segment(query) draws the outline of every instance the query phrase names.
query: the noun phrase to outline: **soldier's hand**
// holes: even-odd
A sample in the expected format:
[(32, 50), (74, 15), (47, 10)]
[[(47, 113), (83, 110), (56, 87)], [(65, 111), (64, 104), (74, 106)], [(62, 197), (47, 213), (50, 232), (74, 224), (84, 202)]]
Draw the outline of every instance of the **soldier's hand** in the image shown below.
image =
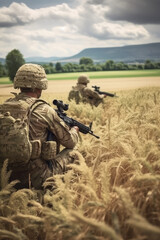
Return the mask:
[(77, 132), (78, 133), (79, 132), (79, 128), (77, 126), (73, 126), (73, 127)]

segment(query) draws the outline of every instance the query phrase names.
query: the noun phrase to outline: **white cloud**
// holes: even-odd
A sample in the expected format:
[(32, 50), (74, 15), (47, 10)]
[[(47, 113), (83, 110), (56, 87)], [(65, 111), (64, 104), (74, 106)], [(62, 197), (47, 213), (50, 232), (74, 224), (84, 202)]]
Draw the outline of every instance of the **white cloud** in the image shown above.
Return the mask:
[(62, 5), (58, 5), (53, 7), (44, 8), (36, 9), (31, 9), (24, 4), (25, 3), (20, 3), (20, 4), (13, 2), (9, 7), (9, 8), (4, 7), (0, 9), (0, 26), (3, 27), (9, 27), (19, 25), (31, 24), (35, 21), (36, 21), (44, 19), (58, 21), (62, 22), (63, 21), (71, 22), (76, 19), (76, 12), (70, 8), (67, 4), (63, 3)]
[(15, 48), (20, 50), (25, 57), (34, 56), (71, 56), (88, 47), (101, 47), (116, 46), (139, 43), (139, 41), (145, 42), (150, 41), (150, 34), (144, 26), (123, 21), (113, 21), (106, 18), (110, 8), (107, 4), (108, 0), (103, 0), (99, 1), (95, 0), (82, 0), (80, 1), (76, 1), (77, 4), (73, 9), (66, 3), (44, 8), (31, 9), (26, 4), (13, 2), (8, 8), (4, 7), (0, 8), (0, 38), (1, 54), (3, 57), (11, 50)]
[(14, 2), (8, 7), (10, 8), (5, 7), (1, 8), (0, 11), (0, 27), (9, 27), (17, 25), (23, 25), (35, 20), (37, 15), (35, 11), (27, 7), (25, 4), (21, 3), (22, 4), (14, 3)]
[(103, 39), (133, 39), (137, 38), (148, 37), (149, 35), (149, 33), (145, 30), (143, 26), (136, 26), (132, 24), (126, 24), (122, 23), (120, 24), (110, 23), (102, 22), (104, 23), (96, 24), (92, 27), (95, 29), (95, 35), (100, 38), (100, 37)]

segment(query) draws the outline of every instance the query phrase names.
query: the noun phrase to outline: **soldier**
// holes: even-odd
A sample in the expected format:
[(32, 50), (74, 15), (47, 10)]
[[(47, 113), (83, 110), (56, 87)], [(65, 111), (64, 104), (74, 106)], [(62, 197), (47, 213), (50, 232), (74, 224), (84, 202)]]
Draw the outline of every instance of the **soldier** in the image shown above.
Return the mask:
[(82, 75), (78, 77), (78, 81), (76, 86), (73, 86), (71, 91), (69, 92), (68, 101), (75, 100), (76, 104), (79, 104), (79, 102), (88, 103), (92, 105), (97, 107), (99, 104), (103, 102), (103, 98), (107, 96), (105, 95), (101, 95), (91, 89), (87, 87), (87, 85), (90, 81), (86, 75)]
[[(12, 170), (11, 180), (17, 179), (21, 181), (17, 188), (29, 187), (29, 183), (36, 189), (41, 189), (44, 182), (47, 178), (51, 177), (55, 174), (63, 174), (66, 170), (66, 165), (69, 163), (73, 163), (78, 153), (74, 148), (78, 141), (78, 127), (69, 128), (57, 114), (55, 110), (46, 102), (42, 100), (38, 100), (41, 96), (42, 90), (47, 89), (48, 83), (45, 72), (42, 66), (35, 64), (23, 64), (18, 70), (14, 79), (14, 89), (20, 88), (20, 93), (15, 95), (15, 97), (7, 100), (8, 104), (12, 103), (21, 102), (28, 105), (30, 109), (29, 122), (29, 137), (31, 141), (32, 145), (32, 153), (31, 158), (27, 164), (22, 166), (16, 164), (12, 164), (11, 170)], [(60, 145), (61, 145), (65, 148), (60, 152)], [(16, 142), (15, 145), (16, 148)]]

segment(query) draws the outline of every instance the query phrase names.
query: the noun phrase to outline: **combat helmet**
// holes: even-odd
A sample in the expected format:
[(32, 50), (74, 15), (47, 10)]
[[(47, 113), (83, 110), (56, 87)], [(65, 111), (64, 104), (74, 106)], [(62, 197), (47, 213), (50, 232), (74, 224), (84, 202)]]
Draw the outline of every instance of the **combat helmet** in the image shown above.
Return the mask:
[(44, 68), (40, 65), (36, 64), (32, 64), (28, 63), (21, 66), (18, 70), (14, 79), (14, 88), (30, 88), (34, 89), (37, 88), (43, 90), (47, 89), (48, 85), (48, 82)]
[(82, 75), (78, 77), (78, 83), (81, 84), (86, 84), (90, 82), (87, 76), (86, 75)]

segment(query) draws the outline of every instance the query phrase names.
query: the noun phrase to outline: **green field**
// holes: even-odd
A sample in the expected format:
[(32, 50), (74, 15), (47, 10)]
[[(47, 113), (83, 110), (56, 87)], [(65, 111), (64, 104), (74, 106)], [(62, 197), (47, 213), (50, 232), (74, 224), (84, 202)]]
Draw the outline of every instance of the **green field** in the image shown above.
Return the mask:
[[(74, 73), (62, 73), (48, 74), (47, 76), (48, 80), (71, 80), (71, 79), (75, 80), (77, 79), (79, 75), (84, 74), (88, 75), (88, 77), (92, 79), (109, 78), (115, 78), (134, 77), (153, 77), (160, 76), (160, 69), (155, 69), (153, 70), (139, 70), (113, 71), (106, 71), (88, 72), (83, 73), (78, 72)], [(9, 84), (11, 83), (9, 79), (10, 78), (4, 77), (2, 78), (0, 78), (0, 84)]]

